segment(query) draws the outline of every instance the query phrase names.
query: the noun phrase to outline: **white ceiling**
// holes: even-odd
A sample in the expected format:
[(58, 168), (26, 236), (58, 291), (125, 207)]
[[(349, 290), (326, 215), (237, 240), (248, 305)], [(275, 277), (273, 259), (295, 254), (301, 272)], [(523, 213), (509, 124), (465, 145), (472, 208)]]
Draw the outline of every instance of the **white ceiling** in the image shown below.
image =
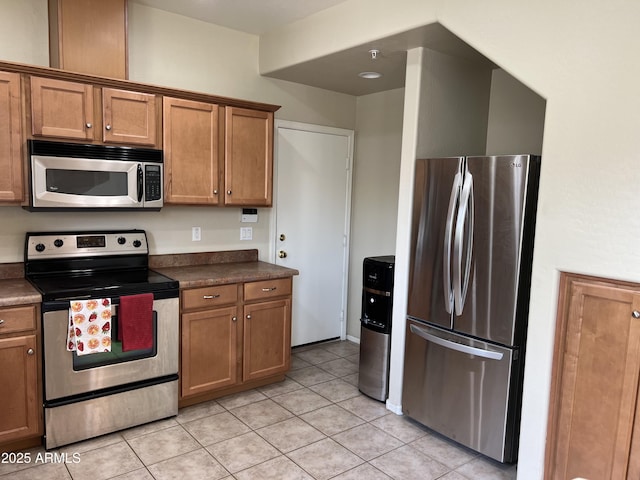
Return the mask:
[[(286, 68), (269, 74), (272, 77), (357, 96), (403, 87), (406, 67), (406, 50), (421, 46), (492, 66), (491, 62), (467, 44), (438, 24), (432, 24), (373, 42)], [(130, 1), (251, 34), (259, 35), (341, 3), (346, 0), (134, 0)], [(382, 77), (370, 80), (358, 77), (358, 72), (372, 70), (382, 73)], [(381, 51), (376, 60), (372, 60), (369, 52), (372, 48)]]

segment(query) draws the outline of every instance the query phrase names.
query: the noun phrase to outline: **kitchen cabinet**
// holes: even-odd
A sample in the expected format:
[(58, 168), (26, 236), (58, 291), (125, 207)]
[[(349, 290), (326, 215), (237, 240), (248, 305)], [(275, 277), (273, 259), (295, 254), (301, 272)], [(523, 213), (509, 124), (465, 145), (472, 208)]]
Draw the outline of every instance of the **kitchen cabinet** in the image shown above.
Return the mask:
[(33, 76), (30, 78), (31, 88), (31, 134), (35, 137), (50, 137), (61, 139), (81, 140), (89, 142), (145, 145), (155, 148), (157, 140), (157, 118), (159, 114), (155, 95), (118, 89), (94, 87), (90, 84)]
[(235, 305), (238, 299), (237, 285), (224, 285), (222, 286), (191, 289), (182, 291), (181, 340), (180, 397), (188, 397), (235, 384), (238, 379), (237, 350), (238, 330), (238, 306)]
[(220, 107), (215, 104), (165, 97), (163, 101), (163, 149), (165, 153), (165, 202), (176, 204), (242, 206), (272, 206), (273, 161), (273, 113), (234, 107)]
[(282, 379), (290, 367), (291, 333), (291, 308), (292, 278), (287, 278), (186, 289), (181, 291), (181, 332), (180, 401), (183, 406), (243, 390)]
[(550, 480), (580, 477), (603, 479), (640, 478), (640, 416), (638, 410), (638, 392), (640, 368), (640, 285), (563, 273), (561, 279), (548, 427), (545, 478)]
[[(244, 312), (243, 377), (244, 381), (257, 379), (280, 373), (286, 372), (290, 366), (291, 332), (291, 298), (292, 282), (291, 278), (279, 279), (246, 283), (244, 287), (244, 297), (245, 301)], [(273, 301), (267, 300), (284, 297)]]
[(21, 112), (20, 81), (20, 74), (0, 71), (0, 171), (4, 172), (0, 178), (0, 202), (16, 203), (22, 201), (24, 196), (23, 177)]
[(22, 306), (0, 308), (0, 374), (0, 383), (3, 387), (2, 406), (0, 410), (0, 449), (5, 450), (2, 446), (10, 442), (16, 442), (42, 435), (42, 404), (39, 369), (39, 331), (37, 319), (39, 318), (39, 307), (35, 305), (20, 305)]
[(49, 31), (50, 63), (52, 67), (106, 77), (125, 79), (127, 75), (127, 0), (49, 0)]
[(219, 149), (221, 145), (219, 127), (219, 109), (218, 105), (175, 98), (163, 97), (163, 144), (165, 167), (165, 191), (164, 200), (166, 204), (218, 205), (219, 201)]
[(234, 107), (225, 107), (225, 156), (224, 160), (225, 170), (224, 180), (225, 190), (225, 205), (250, 206), (272, 206), (273, 160), (273, 112), (260, 111)]

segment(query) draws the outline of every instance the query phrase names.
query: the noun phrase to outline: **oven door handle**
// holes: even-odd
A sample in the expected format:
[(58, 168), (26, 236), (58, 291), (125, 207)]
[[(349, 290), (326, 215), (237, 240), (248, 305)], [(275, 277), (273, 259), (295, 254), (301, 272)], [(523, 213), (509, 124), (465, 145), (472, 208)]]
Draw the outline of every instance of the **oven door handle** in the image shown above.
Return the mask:
[(143, 179), (143, 169), (141, 164), (138, 164), (137, 169), (137, 200), (139, 204), (142, 200), (143, 194), (143, 188), (144, 184)]

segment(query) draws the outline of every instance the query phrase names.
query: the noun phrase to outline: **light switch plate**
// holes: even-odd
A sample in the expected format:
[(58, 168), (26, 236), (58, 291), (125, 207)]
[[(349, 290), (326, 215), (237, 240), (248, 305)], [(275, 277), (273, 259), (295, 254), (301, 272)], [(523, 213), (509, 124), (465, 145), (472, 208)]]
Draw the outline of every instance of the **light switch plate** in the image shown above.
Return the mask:
[(240, 240), (252, 240), (252, 227), (241, 227), (240, 230)]

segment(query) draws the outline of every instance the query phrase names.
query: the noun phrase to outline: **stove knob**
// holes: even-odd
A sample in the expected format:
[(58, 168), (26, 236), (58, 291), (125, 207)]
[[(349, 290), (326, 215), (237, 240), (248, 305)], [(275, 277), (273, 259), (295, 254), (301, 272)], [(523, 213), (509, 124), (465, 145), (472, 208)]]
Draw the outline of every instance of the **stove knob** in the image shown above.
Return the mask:
[(63, 246), (64, 243), (63, 240), (59, 239), (56, 239), (54, 242), (54, 246), (58, 248)]
[(139, 240), (134, 240), (133, 242), (133, 246), (137, 248), (141, 246), (142, 244), (143, 243)]
[(40, 243), (35, 246), (35, 250), (38, 252), (43, 252), (45, 249), (45, 245), (41, 243)]
[(118, 237), (117, 242), (120, 245), (124, 245), (126, 242), (126, 238), (124, 237)]

